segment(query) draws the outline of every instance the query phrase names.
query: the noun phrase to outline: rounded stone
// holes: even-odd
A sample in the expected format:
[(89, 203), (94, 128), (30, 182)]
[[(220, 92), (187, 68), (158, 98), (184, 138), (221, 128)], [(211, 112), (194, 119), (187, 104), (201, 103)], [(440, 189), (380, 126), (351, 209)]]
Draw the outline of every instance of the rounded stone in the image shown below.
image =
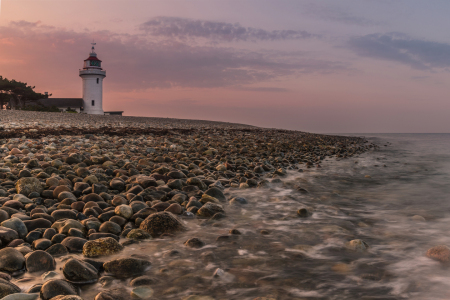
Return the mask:
[(188, 240), (184, 243), (185, 246), (193, 248), (202, 248), (205, 244), (204, 242), (197, 238), (192, 238)]
[(1, 249), (0, 252), (0, 271), (5, 272), (12, 273), (23, 269), (25, 265), (25, 259), (21, 252), (20, 252), (14, 248), (6, 247), (8, 248)]
[(143, 274), (146, 270), (150, 268), (151, 264), (149, 261), (141, 259), (133, 258), (120, 258), (122, 259), (117, 259), (104, 263), (103, 266), (106, 272), (118, 278), (126, 278), (130, 277), (139, 276)]
[(0, 298), (2, 298), (2, 299), (7, 296), (13, 294), (18, 293), (22, 290), (19, 287), (12, 283), (4, 279), (0, 278)]
[(80, 253), (83, 251), (83, 247), (87, 240), (82, 238), (76, 237), (67, 237), (60, 243), (67, 248), (70, 253)]
[(441, 262), (442, 263), (448, 263), (450, 260), (450, 250), (447, 246), (443, 245), (439, 245), (429, 249), (426, 253), (426, 255), (427, 257)]
[(58, 199), (59, 194), (65, 191), (67, 192), (71, 192), (71, 190), (68, 186), (64, 185), (59, 185), (61, 186), (57, 186), (53, 191), (53, 197), (54, 199)]
[(74, 295), (78, 295), (78, 291), (72, 284), (65, 280), (57, 279), (53, 279), (55, 280), (50, 280), (44, 283), (41, 289), (40, 294), (41, 298), (44, 300), (49, 300), (57, 296)]
[(45, 251), (54, 257), (58, 257), (63, 256), (69, 254), (69, 252), (66, 247), (61, 244), (58, 243), (53, 245), (47, 249)]
[(0, 226), (0, 240), (3, 245), (7, 245), (14, 240), (19, 238), (19, 234), (14, 230), (10, 228)]
[(151, 239), (152, 237), (147, 231), (140, 229), (133, 229), (127, 234), (127, 238), (137, 240)]
[(131, 287), (146, 286), (156, 283), (157, 281), (155, 278), (147, 276), (143, 275), (145, 276), (141, 276), (137, 277), (130, 281), (130, 285)]
[(123, 246), (119, 244), (116, 239), (109, 237), (105, 237), (107, 238), (102, 238), (86, 242), (83, 247), (83, 255), (87, 257), (95, 257), (114, 254), (120, 252), (123, 248)]
[(26, 237), (28, 233), (28, 229), (27, 228), (21, 219), (14, 217), (10, 219), (2, 222), (1, 225), (2, 226), (14, 230), (18, 233), (20, 238), (22, 238), (22, 239)]
[(27, 228), (28, 232), (32, 231), (39, 228), (49, 228), (52, 226), (52, 222), (44, 218), (34, 218), (36, 219), (23, 221), (24, 224)]
[(354, 239), (356, 240), (352, 240), (347, 243), (346, 242), (346, 247), (351, 250), (358, 252), (362, 252), (367, 251), (367, 250), (369, 247), (369, 245), (364, 241), (360, 239)]
[(212, 217), (214, 214), (219, 213), (224, 213), (224, 209), (218, 204), (210, 202), (204, 204), (197, 212), (198, 215), (204, 217)]
[(115, 288), (117, 289), (106, 290), (101, 292), (97, 294), (94, 300), (128, 300), (130, 299), (130, 295), (128, 291), (122, 288)]
[(73, 210), (67, 209), (59, 209), (54, 211), (53, 211), (51, 215), (56, 221), (64, 219), (76, 219), (76, 214)]
[(79, 296), (75, 295), (69, 295), (63, 296), (65, 295), (59, 295), (61, 296), (57, 296), (51, 299), (52, 300), (82, 300), (84, 299)]
[(177, 215), (181, 214), (183, 211), (181, 206), (177, 203), (172, 203), (172, 204), (164, 210), (167, 212), (169, 212), (174, 214)]
[(11, 294), (3, 298), (0, 299), (2, 300), (39, 300), (39, 294), (35, 293), (34, 294), (22, 293), (13, 293), (15, 294)]
[(56, 263), (52, 255), (44, 251), (38, 250), (35, 251), (30, 253), (25, 256), (26, 262), (26, 267), (28, 271), (28, 272), (32, 273), (33, 272), (45, 272), (55, 270), (56, 266)]
[(248, 203), (246, 199), (241, 197), (235, 197), (233, 198), (229, 201), (230, 205), (244, 205)]
[(132, 289), (131, 294), (131, 295), (133, 298), (142, 299), (149, 299), (153, 294), (153, 289), (147, 286), (139, 286)]
[(301, 208), (297, 211), (297, 215), (302, 218), (306, 218), (310, 216), (310, 212), (305, 208)]
[(96, 282), (98, 279), (98, 271), (95, 267), (88, 263), (74, 258), (70, 258), (72, 259), (67, 260), (63, 268), (63, 274), (67, 280), (73, 283), (80, 284), (86, 284)]
[(25, 177), (18, 180), (15, 186), (16, 188), (17, 193), (20, 194), (27, 196), (32, 192), (36, 192), (40, 194), (44, 189), (44, 188), (39, 180), (39, 179), (32, 177)]
[(205, 191), (205, 195), (206, 194), (217, 199), (222, 202), (225, 202), (226, 200), (226, 198), (222, 191), (218, 188), (214, 187), (212, 187)]
[(126, 219), (130, 219), (133, 214), (133, 210), (130, 206), (126, 205), (120, 205), (115, 208), (115, 213), (120, 216)]
[(140, 229), (147, 231), (153, 237), (158, 237), (163, 234), (168, 233), (175, 233), (180, 231), (184, 231), (185, 229), (184, 225), (171, 213), (165, 211), (156, 213), (155, 213), (147, 217), (140, 225)]
[(51, 240), (46, 239), (44, 238), (40, 238), (42, 239), (35, 240), (32, 245), (35, 250), (45, 250), (49, 248), (52, 244)]
[(116, 223), (110, 221), (106, 221), (100, 226), (99, 231), (102, 232), (107, 233), (111, 233), (119, 236), (122, 230), (120, 226)]

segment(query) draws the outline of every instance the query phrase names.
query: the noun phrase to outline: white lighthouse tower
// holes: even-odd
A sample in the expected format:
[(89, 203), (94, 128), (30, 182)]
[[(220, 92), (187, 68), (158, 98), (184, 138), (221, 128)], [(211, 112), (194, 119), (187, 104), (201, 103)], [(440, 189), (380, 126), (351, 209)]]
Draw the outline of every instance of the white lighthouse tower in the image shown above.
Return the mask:
[(103, 80), (106, 76), (106, 72), (101, 67), (101, 60), (98, 59), (94, 49), (95, 43), (92, 43), (92, 50), (89, 57), (84, 62), (84, 67), (79, 71), (79, 75), (82, 79), (83, 91), (83, 112), (89, 114), (98, 114), (103, 115), (104, 113), (102, 105), (102, 94), (103, 96), (102, 84)]

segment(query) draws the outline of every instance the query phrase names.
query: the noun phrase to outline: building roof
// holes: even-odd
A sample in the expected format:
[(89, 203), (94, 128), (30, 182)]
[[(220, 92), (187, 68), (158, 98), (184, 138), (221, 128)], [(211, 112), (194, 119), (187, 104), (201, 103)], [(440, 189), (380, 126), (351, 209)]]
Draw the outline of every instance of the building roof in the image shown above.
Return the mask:
[(82, 98), (48, 98), (46, 99), (40, 99), (38, 102), (44, 106), (48, 107), (52, 106), (61, 107), (68, 107), (72, 108), (83, 107), (83, 103), (84, 103)]
[(85, 60), (85, 61), (89, 60), (96, 61), (100, 61), (100, 62), (102, 61), (95, 56), (93, 56), (91, 55), (90, 57)]

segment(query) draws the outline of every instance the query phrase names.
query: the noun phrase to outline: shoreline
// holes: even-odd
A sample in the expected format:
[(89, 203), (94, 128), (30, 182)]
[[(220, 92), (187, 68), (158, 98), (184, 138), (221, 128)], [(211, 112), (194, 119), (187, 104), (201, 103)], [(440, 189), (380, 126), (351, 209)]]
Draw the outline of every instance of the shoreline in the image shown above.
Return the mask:
[[(0, 257), (0, 270), (9, 280), (8, 293), (38, 292), (44, 300), (50, 300), (61, 290), (73, 295), (80, 294), (78, 287), (82, 287), (81, 299), (87, 300), (111, 297), (118, 300), (131, 298), (145, 299), (151, 295), (166, 299), (223, 299), (227, 289), (242, 287), (255, 288), (265, 281), (266, 271), (259, 271), (250, 275), (258, 284), (250, 283), (243, 277), (251, 266), (259, 268), (267, 264), (266, 260), (246, 259), (244, 254), (268, 243), (268, 249), (277, 264), (302, 264), (304, 255), (287, 251), (289, 242), (275, 234), (278, 228), (265, 224), (274, 220), (291, 223), (293, 227), (307, 222), (314, 212), (313, 195), (302, 180), (292, 180), (292, 174), (302, 175), (314, 170), (320, 171), (322, 160), (329, 158), (349, 158), (377, 147), (358, 137), (332, 136), (294, 131), (257, 128), (239, 124), (226, 124), (202, 121), (173, 121), (172, 128), (163, 128), (167, 124), (154, 119), (147, 119), (146, 123), (123, 123), (116, 127), (112, 126), (117, 117), (78, 117), (61, 126), (61, 120), (48, 120), (53, 115), (42, 115), (34, 126), (12, 126), (0, 131)], [(280, 189), (292, 195), (287, 198), (278, 196)], [(81, 120), (86, 123), (73, 126), (69, 123)], [(289, 203), (285, 208), (276, 203)], [(240, 296), (236, 299), (254, 299)], [(0, 116), (3, 125), (4, 116)]]

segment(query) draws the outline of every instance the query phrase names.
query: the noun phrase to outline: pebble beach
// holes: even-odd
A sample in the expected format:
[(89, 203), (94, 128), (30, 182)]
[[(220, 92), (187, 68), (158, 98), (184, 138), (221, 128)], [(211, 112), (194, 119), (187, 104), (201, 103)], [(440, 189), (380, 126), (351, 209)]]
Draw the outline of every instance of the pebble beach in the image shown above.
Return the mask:
[[(329, 161), (348, 161), (379, 147), (360, 137), (323, 135), (221, 122), (159, 118), (100, 116), (77, 114), (0, 111), (0, 299), (10, 300), (173, 299), (199, 300), (240, 299), (270, 300), (275, 299), (330, 299), (316, 292), (343, 278), (350, 272), (349, 262), (352, 256), (366, 255), (370, 246), (359, 232), (371, 221), (353, 212), (337, 209), (334, 204), (344, 202), (321, 175)], [(388, 275), (376, 266), (368, 266), (363, 275), (384, 278)], [(324, 214), (345, 215), (341, 220), (324, 218)], [(316, 272), (324, 268), (330, 270), (325, 277)], [(340, 246), (330, 246), (330, 239)]]

